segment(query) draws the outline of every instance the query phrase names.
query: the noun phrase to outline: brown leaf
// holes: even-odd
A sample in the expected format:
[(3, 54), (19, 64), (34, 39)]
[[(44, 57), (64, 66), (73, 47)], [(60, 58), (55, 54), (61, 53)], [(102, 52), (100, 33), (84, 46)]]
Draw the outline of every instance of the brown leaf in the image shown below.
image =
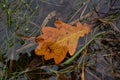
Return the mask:
[(67, 50), (71, 56), (74, 55), (77, 45), (78, 41), (79, 38), (82, 37), (89, 32), (90, 32), (90, 26), (87, 24), (82, 25), (79, 21), (78, 23), (77, 21), (76, 26), (72, 26), (63, 22), (59, 20), (58, 20), (54, 22), (56, 23), (55, 24), (56, 28), (50, 27), (51, 26), (43, 27), (42, 30), (43, 34), (39, 36), (36, 38), (36, 42), (38, 42), (39, 46), (35, 49), (35, 53), (38, 55), (44, 55), (45, 60), (50, 60), (48, 59), (54, 58), (56, 64), (58, 64), (62, 61), (63, 61), (67, 53)]

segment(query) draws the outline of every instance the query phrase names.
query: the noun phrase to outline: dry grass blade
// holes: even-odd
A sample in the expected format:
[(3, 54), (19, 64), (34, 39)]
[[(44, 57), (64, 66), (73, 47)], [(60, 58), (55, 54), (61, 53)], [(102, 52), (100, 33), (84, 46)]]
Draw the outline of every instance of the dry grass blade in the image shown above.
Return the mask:
[(47, 23), (56, 15), (56, 11), (52, 11), (52, 12), (48, 14), (46, 18), (44, 20), (40, 28), (41, 29), (44, 25), (45, 27)]
[(37, 43), (33, 42), (35, 43), (30, 43), (26, 45), (24, 45), (19, 49), (16, 50), (17, 53), (19, 53), (23, 51), (25, 49), (31, 48), (30, 47), (35, 45)]
[(84, 68), (85, 64), (84, 62), (82, 65), (82, 71), (81, 80), (85, 80), (85, 72), (84, 74), (85, 66)]
[(115, 24), (111, 22), (110, 25), (114, 27), (112, 28), (120, 33), (120, 31)]
[[(83, 15), (86, 9), (90, 0), (89, 0), (73, 14), (73, 16), (68, 20), (71, 21), (83, 9), (82, 13), (81, 12), (80, 19)], [(84, 9), (83, 8), (84, 8)]]
[(109, 25), (113, 26), (113, 29), (118, 32), (120, 32), (120, 31), (117, 27), (117, 26), (107, 19), (101, 19), (99, 18), (98, 20), (106, 24), (111, 24)]
[(84, 13), (87, 8), (88, 4), (90, 0), (88, 0), (88, 2), (82, 12), (80, 16), (80, 19), (82, 17)]
[(75, 20), (70, 22), (69, 24), (73, 25), (74, 24), (80, 20), (84, 20), (83, 19), (91, 16), (93, 12), (90, 12), (86, 14), (87, 15), (82, 16), (79, 18)]
[(102, 80), (99, 78), (94, 74), (87, 69), (84, 70), (96, 79), (94, 80)]

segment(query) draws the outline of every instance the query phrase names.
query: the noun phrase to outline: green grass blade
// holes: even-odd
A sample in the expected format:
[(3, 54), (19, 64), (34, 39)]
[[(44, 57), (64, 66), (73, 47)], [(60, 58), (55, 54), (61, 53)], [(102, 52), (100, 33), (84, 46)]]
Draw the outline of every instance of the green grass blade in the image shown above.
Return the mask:
[(76, 52), (74, 56), (73, 56), (69, 59), (61, 64), (59, 65), (63, 66), (71, 63), (83, 50), (94, 40), (95, 40), (95, 38), (105, 33), (106, 32), (101, 32), (92, 37), (92, 39), (85, 44), (78, 52)]

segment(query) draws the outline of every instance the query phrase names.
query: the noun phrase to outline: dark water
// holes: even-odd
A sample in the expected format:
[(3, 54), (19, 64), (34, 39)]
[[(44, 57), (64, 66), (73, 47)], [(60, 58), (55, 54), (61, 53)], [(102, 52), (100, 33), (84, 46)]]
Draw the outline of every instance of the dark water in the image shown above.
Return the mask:
[[(119, 27), (120, 21), (120, 0), (24, 0), (9, 0), (11, 1), (3, 0), (5, 1), (0, 1), (0, 37), (1, 35), (0, 42), (0, 75), (1, 79), (6, 80), (16, 80), (14, 79), (21, 80), (81, 80), (82, 70), (81, 66), (85, 61), (85, 80), (119, 80), (120, 78), (120, 61), (119, 63), (120, 57), (120, 43), (119, 45), (120, 39), (119, 33), (120, 25)], [(108, 25), (104, 23), (100, 26), (98, 32), (101, 31), (105, 31), (112, 30), (110, 31), (112, 32), (102, 36), (102, 37), (95, 40), (89, 45), (86, 57), (81, 56), (84, 54), (79, 55), (71, 64), (64, 66), (54, 65), (54, 61), (53, 60), (45, 61), (41, 56), (37, 56), (34, 54), (34, 50), (36, 47), (38, 45), (30, 40), (23, 39), (19, 36), (17, 35), (20, 34), (26, 36), (34, 37), (39, 35), (41, 33), (39, 29), (47, 16), (52, 12), (56, 12), (55, 17), (54, 15), (46, 25), (54, 26), (53, 22), (57, 19), (61, 20), (65, 22), (69, 23), (91, 12), (92, 12), (92, 15), (87, 17), (80, 20), (83, 23), (87, 22), (88, 23), (92, 24), (92, 26), (93, 32), (100, 23), (99, 21), (96, 21), (97, 18), (110, 19), (115, 26), (111, 25)], [(76, 53), (81, 47), (82, 47), (85, 42), (85, 37), (80, 39)], [(90, 41), (92, 32), (87, 36), (86, 36)], [(118, 17), (114, 16), (118, 14)], [(68, 59), (67, 57), (64, 61)], [(70, 58), (69, 54), (68, 57)]]

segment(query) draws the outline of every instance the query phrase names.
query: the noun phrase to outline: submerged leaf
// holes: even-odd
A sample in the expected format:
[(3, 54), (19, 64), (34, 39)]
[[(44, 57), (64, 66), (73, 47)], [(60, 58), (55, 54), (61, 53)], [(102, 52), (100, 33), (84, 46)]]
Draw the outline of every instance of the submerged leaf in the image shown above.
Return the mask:
[(38, 55), (44, 55), (45, 60), (50, 60), (48, 59), (54, 58), (56, 64), (58, 64), (62, 61), (63, 61), (68, 51), (71, 56), (74, 55), (77, 45), (79, 38), (82, 37), (89, 32), (90, 32), (90, 26), (87, 24), (82, 25), (79, 21), (78, 23), (77, 21), (76, 26), (72, 26), (63, 22), (59, 20), (58, 20), (54, 22), (56, 23), (55, 24), (56, 28), (50, 27), (51, 26), (43, 27), (42, 30), (43, 34), (39, 36), (36, 38), (36, 42), (38, 42), (39, 46), (35, 49), (35, 53)]

